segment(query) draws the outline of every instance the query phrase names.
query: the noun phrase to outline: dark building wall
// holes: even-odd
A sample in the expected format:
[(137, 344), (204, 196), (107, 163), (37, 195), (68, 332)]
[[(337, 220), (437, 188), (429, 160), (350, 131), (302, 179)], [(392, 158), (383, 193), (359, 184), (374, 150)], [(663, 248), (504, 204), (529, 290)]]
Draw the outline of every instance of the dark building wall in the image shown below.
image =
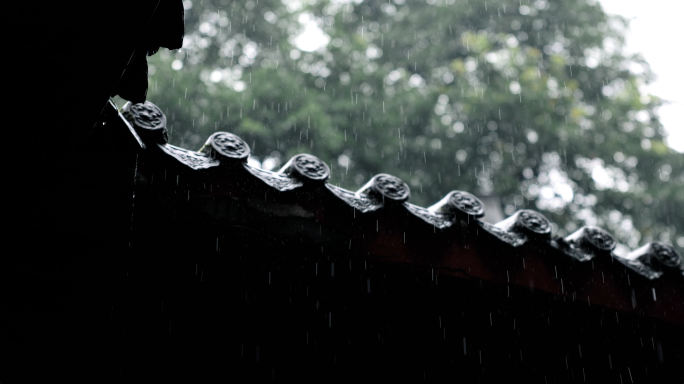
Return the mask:
[[(85, 152), (90, 160), (83, 165), (102, 178), (92, 193), (80, 195), (79, 216), (64, 216), (70, 232), (55, 222), (54, 231), (27, 232), (13, 240), (25, 247), (3, 258), (3, 343), (12, 353), (5, 374), (34, 381), (43, 377), (62, 377), (85, 381), (193, 380), (202, 381), (236, 378), (413, 378), (465, 378), (486, 382), (517, 379), (554, 382), (632, 379), (659, 382), (677, 382), (682, 355), (681, 282), (677, 274), (667, 274), (651, 282), (604, 254), (590, 262), (580, 262), (542, 246), (543, 242), (517, 247), (496, 239), (475, 221), (439, 230), (395, 204), (366, 214), (355, 210), (321, 188), (308, 186), (281, 192), (231, 165), (196, 171), (152, 148), (143, 150), (121, 118), (109, 115), (100, 132), (101, 150)], [(649, 296), (655, 286), (659, 298)]]

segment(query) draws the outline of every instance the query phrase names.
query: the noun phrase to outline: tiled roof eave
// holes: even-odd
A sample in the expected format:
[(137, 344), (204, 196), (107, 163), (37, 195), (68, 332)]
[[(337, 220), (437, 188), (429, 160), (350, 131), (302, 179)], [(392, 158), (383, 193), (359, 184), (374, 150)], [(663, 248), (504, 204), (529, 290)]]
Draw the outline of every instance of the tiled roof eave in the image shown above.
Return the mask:
[[(659, 242), (649, 243), (623, 257), (613, 253), (616, 243), (612, 235), (600, 228), (584, 227), (564, 238), (553, 236), (551, 222), (540, 213), (532, 210), (521, 210), (496, 225), (483, 222), (484, 206), (478, 198), (465, 191), (452, 191), (432, 207), (424, 208), (409, 203), (410, 190), (406, 184), (394, 176), (383, 174), (374, 177), (357, 192), (349, 191), (326, 182), (329, 172), (327, 165), (312, 155), (303, 154), (292, 157), (280, 171), (272, 172), (247, 165), (249, 146), (237, 136), (222, 132), (214, 133), (199, 152), (190, 151), (165, 143), (161, 135), (143, 131), (137, 136), (148, 140), (137, 148), (142, 159), (139, 172), (146, 173), (158, 183), (152, 187), (155, 194), (173, 196), (174, 205), (183, 206), (192, 203), (196, 214), (217, 222), (231, 222), (231, 216), (211, 208), (220, 200), (254, 213), (252, 218), (241, 218), (241, 224), (267, 230), (274, 236), (292, 236), (298, 228), (288, 228), (288, 219), (301, 221), (301, 235), (312, 242), (347, 250), (364, 257), (378, 257), (388, 261), (403, 262), (437, 269), (437, 274), (459, 276), (466, 270), (468, 276), (538, 289), (589, 303), (617, 307), (626, 310), (645, 310), (655, 317), (673, 318), (673, 314), (663, 316), (660, 308), (670, 302), (684, 320), (684, 294), (681, 283), (684, 279), (684, 264), (681, 257), (671, 245)], [(119, 113), (108, 113), (110, 119), (124, 119)], [(668, 291), (666, 296), (658, 297), (657, 290)], [(320, 227), (319, 236), (315, 235), (315, 227)], [(137, 131), (145, 129), (133, 124)]]

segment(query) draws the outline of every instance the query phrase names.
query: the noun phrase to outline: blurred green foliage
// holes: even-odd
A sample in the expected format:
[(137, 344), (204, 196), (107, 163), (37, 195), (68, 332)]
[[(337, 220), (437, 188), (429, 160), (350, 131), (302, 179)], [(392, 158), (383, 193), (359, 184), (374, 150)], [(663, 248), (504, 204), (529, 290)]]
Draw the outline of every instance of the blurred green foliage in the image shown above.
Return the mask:
[[(331, 182), (354, 191), (376, 173), (392, 173), (410, 184), (413, 204), (431, 205), (452, 189), (465, 190), (481, 196), (500, 196), (506, 214), (525, 207), (539, 209), (559, 226), (556, 233), (564, 235), (583, 225), (600, 225), (631, 247), (656, 239), (684, 246), (684, 156), (666, 147), (656, 110), (662, 101), (639, 90), (653, 78), (648, 65), (639, 56), (624, 56), (622, 49), (626, 20), (607, 16), (594, 1), (365, 0), (358, 3), (338, 0), (266, 0), (239, 2), (224, 0), (186, 1), (186, 40), (182, 51), (163, 51), (150, 58), (150, 89), (147, 97), (167, 113), (172, 144), (197, 150), (214, 130), (234, 132), (250, 143), (255, 159), (274, 169), (296, 153), (312, 153), (332, 166)], [(300, 52), (294, 42), (307, 20), (315, 22), (329, 37), (329, 44), (313, 52)]]

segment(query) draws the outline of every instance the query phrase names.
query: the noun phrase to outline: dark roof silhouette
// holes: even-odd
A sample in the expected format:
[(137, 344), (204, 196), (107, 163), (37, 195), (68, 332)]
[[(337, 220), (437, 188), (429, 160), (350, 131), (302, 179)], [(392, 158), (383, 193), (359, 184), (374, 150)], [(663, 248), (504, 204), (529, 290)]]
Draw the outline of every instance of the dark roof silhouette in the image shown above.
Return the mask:
[[(273, 172), (249, 165), (250, 146), (239, 137), (227, 132), (217, 132), (211, 135), (201, 149), (195, 152), (169, 144), (164, 113), (151, 102), (140, 104), (126, 104), (120, 114), (112, 102), (107, 116), (124, 121), (148, 159), (148, 166), (141, 165), (140, 172), (156, 173), (163, 165), (165, 178), (169, 169), (176, 173), (175, 189), (180, 188), (179, 177), (185, 180), (184, 200), (225, 196), (249, 202), (254, 210), (266, 215), (243, 221), (255, 227), (267, 228), (274, 236), (301, 236), (307, 226), (325, 228), (332, 233), (321, 245), (345, 248), (371, 256), (384, 253), (387, 260), (412, 263), (437, 268), (441, 274), (457, 274), (525, 285), (587, 301), (623, 309), (635, 308), (637, 301), (658, 303), (657, 290), (665, 290), (683, 316), (681, 279), (684, 275), (684, 262), (674, 247), (663, 242), (651, 242), (624, 255), (615, 254), (616, 239), (605, 230), (597, 227), (583, 227), (565, 238), (552, 234), (552, 223), (540, 213), (529, 209), (520, 210), (499, 223), (491, 224), (481, 220), (485, 213), (483, 202), (467, 191), (450, 191), (442, 200), (427, 208), (411, 204), (409, 186), (397, 177), (386, 174), (377, 174), (356, 192), (327, 183), (330, 171), (324, 162), (311, 154), (299, 154), (290, 159), (280, 170)], [(301, 230), (268, 224), (269, 218), (287, 216), (305, 220)], [(477, 267), (484, 262), (467, 255), (472, 247), (488, 250), (498, 260), (488, 260), (489, 267)], [(555, 275), (553, 281), (539, 282), (542, 269), (547, 276)], [(667, 318), (667, 315), (653, 309), (653, 316)], [(559, 278), (559, 267), (569, 269)], [(377, 244), (384, 243), (384, 251), (377, 251)], [(645, 286), (635, 293), (635, 284)], [(591, 298), (598, 292), (605, 298)]]

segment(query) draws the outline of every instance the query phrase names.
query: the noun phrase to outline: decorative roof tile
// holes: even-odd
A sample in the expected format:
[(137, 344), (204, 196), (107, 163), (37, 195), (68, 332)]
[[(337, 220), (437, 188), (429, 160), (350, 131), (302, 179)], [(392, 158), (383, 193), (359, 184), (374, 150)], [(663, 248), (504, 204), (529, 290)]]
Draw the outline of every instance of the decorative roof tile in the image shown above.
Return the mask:
[(624, 256), (616, 256), (617, 260), (638, 273), (651, 279), (655, 279), (661, 277), (665, 271), (669, 269), (676, 273), (677, 271), (684, 276), (684, 264), (681, 257), (671, 245), (658, 241), (648, 243)]
[(220, 163), (220, 161), (203, 153), (188, 150), (168, 144), (157, 144), (158, 146), (163, 152), (177, 160), (182, 164), (194, 170), (205, 169), (213, 167), (217, 167)]
[(143, 103), (134, 104), (130, 102), (126, 103), (122, 109), (122, 114), (127, 121), (132, 125), (144, 141), (149, 142), (155, 142), (160, 144), (164, 144), (168, 143), (168, 133), (166, 129), (166, 118), (161, 109), (151, 102), (147, 101)]

